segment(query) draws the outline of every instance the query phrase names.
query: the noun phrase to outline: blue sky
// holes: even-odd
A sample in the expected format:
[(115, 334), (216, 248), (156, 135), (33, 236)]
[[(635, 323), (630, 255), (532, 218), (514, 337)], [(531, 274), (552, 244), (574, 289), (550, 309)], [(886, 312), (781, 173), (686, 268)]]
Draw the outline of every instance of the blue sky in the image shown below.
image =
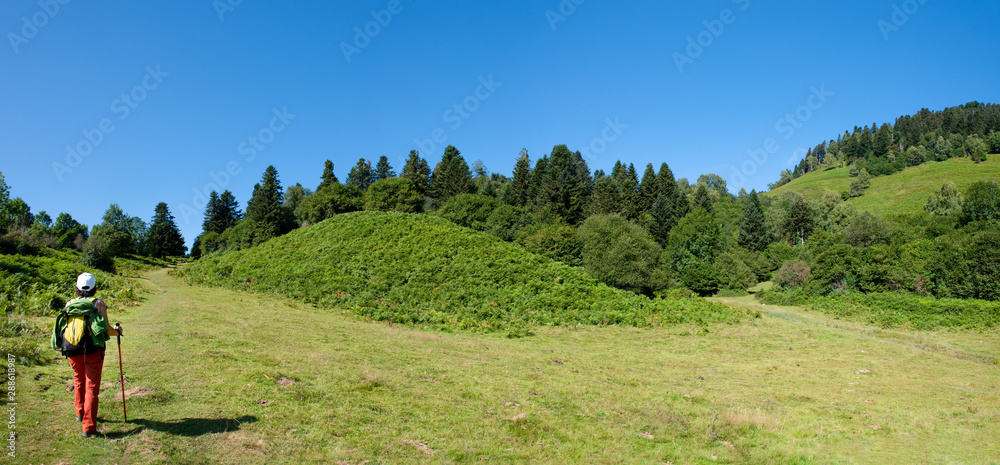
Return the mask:
[(331, 158), (342, 181), (360, 156), (373, 161), (385, 154), (398, 172), (409, 150), (418, 148), (433, 166), (450, 143), (471, 163), (481, 159), (488, 170), (509, 175), (522, 147), (536, 160), (560, 143), (585, 153), (590, 168), (609, 171), (617, 159), (637, 166), (667, 162), (678, 178), (715, 172), (728, 180), (730, 191), (763, 189), (811, 147), (857, 125), (880, 124), (925, 108), (936, 110), (972, 101), (999, 103), (1000, 2), (987, 1), (764, 2), (757, 0), (715, 0), (692, 2), (614, 2), (590, 0), (478, 2), (389, 0), (346, 2), (231, 0), (108, 2), (68, 0), (11, 0), (0, 3), (0, 29), (6, 41), (0, 48), (0, 168), (14, 196), (23, 198), (34, 211), (67, 212), (85, 224), (95, 225), (112, 202), (148, 222), (158, 201), (167, 202), (189, 244), (199, 232), (206, 190), (231, 189), (243, 208), (267, 164), (275, 165), (285, 186), (297, 183), (315, 189), (325, 160)]

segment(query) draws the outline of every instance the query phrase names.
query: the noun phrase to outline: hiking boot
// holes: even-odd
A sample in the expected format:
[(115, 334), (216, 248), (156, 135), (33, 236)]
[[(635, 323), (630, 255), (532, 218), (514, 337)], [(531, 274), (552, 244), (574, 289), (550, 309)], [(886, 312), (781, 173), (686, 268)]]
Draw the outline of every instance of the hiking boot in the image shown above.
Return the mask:
[(85, 432), (81, 434), (83, 438), (89, 438), (98, 436), (98, 434), (97, 432), (93, 432), (89, 433)]
[(76, 416), (76, 421), (78, 422), (82, 422), (82, 417), (80, 416)]

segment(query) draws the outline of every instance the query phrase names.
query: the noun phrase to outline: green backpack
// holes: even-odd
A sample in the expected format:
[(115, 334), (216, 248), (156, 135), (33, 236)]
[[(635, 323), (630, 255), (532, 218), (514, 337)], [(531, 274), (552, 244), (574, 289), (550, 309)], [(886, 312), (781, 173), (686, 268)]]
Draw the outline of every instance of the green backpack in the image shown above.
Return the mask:
[(96, 309), (96, 299), (79, 298), (70, 302), (57, 316), (51, 339), (51, 347), (55, 350), (60, 350), (63, 356), (71, 356), (83, 353), (89, 348), (104, 349), (106, 340), (110, 339), (107, 320), (103, 314)]

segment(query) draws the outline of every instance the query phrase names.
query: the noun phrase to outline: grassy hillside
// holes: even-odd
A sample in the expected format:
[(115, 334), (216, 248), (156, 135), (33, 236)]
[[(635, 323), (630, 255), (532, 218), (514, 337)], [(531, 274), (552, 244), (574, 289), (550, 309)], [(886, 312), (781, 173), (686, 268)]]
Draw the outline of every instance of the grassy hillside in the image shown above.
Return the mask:
[(38, 367), (17, 366), (17, 463), (166, 464), (406, 464), (410, 463), (769, 464), (999, 463), (1000, 451), (1000, 373), (994, 364), (1000, 349), (998, 333), (885, 331), (791, 308), (754, 305), (749, 298), (733, 299), (762, 311), (763, 317), (740, 325), (713, 325), (707, 333), (691, 327), (644, 329), (621, 327), (538, 328), (537, 337), (510, 339), (497, 335), (431, 333), (397, 325), (364, 322), (285, 299), (266, 299), (224, 289), (188, 285), (160, 270), (148, 276), (157, 292), (120, 316), (127, 331), (121, 345), (126, 377), (128, 420), (124, 420), (119, 398), (117, 349), (106, 357), (98, 439), (80, 439), (80, 426), (72, 417), (71, 371), (64, 363)]
[[(867, 211), (880, 216), (903, 214), (921, 213), (929, 195), (940, 188), (945, 182), (953, 181), (961, 192), (973, 182), (992, 179), (1000, 177), (1000, 155), (990, 155), (987, 161), (977, 164), (966, 158), (955, 158), (940, 162), (930, 162), (908, 168), (892, 175), (872, 178), (871, 185), (862, 196), (848, 200), (860, 211)], [(843, 191), (849, 191), (851, 179), (847, 168), (834, 168), (815, 171), (802, 176), (783, 186), (763, 194), (767, 196), (777, 196), (784, 192), (796, 192), (808, 198), (816, 197), (826, 192), (838, 194)]]
[(112, 314), (134, 304), (145, 290), (133, 276), (141, 271), (152, 267), (147, 260), (141, 261), (123, 258), (116, 259), (116, 266), (120, 274), (113, 274), (89, 268), (80, 264), (78, 253), (41, 248), (35, 251), (36, 255), (0, 254), (0, 309), (5, 314), (0, 324), (0, 352), (14, 355), (22, 364), (35, 363), (44, 363), (51, 360), (52, 355), (48, 347), (48, 329), (40, 329), (47, 324), (51, 325), (57, 311), (63, 308), (65, 302), (75, 297), (74, 288), (77, 275), (88, 271), (97, 277), (99, 295), (108, 305), (109, 310)]
[(204, 258), (180, 272), (192, 283), (226, 286), (235, 289), (275, 293), (327, 307), (351, 309), (365, 318), (451, 330), (504, 331), (523, 335), (532, 325), (615, 324), (642, 326), (683, 323), (708, 324), (718, 322), (734, 322), (753, 314), (698, 299), (650, 299), (606, 286), (570, 266), (530, 253), (515, 245), (433, 216), (375, 212), (343, 214), (244, 251)]

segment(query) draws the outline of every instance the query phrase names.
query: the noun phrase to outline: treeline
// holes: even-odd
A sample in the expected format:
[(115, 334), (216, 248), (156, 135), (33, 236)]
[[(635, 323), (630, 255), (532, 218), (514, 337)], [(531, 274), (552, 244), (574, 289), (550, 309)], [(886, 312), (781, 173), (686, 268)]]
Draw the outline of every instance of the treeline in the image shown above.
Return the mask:
[(114, 272), (114, 258), (135, 255), (159, 258), (184, 256), (188, 250), (166, 203), (159, 203), (154, 209), (154, 213), (149, 224), (138, 217), (128, 215), (116, 204), (111, 204), (103, 217), (102, 223), (90, 228), (74, 219), (69, 213), (59, 213), (55, 220), (44, 210), (33, 214), (29, 205), (19, 197), (11, 198), (10, 189), (0, 171), (0, 253), (9, 254), (35, 255), (43, 248), (75, 250), (81, 252), (81, 261), (86, 266), (110, 272)]
[[(342, 184), (334, 174), (332, 161), (326, 161), (315, 191), (298, 184), (283, 190), (274, 167), (268, 167), (243, 216), (231, 192), (213, 193), (205, 213), (204, 231), (191, 251), (193, 257), (221, 250), (247, 248), (298, 227), (304, 227), (342, 213), (362, 210), (395, 211), (432, 214), (523, 246), (528, 250), (587, 270), (591, 275), (615, 287), (653, 295), (680, 286), (705, 295), (724, 289), (741, 290), (773, 278), (776, 271), (785, 287), (812, 285), (816, 292), (897, 290), (937, 295), (996, 298), (993, 294), (953, 284), (983, 270), (978, 251), (994, 236), (969, 234), (975, 227), (988, 232), (995, 227), (998, 195), (990, 183), (979, 183), (962, 198), (953, 185), (931, 199), (926, 215), (889, 221), (856, 211), (836, 194), (808, 201), (793, 192), (779, 198), (759, 197), (756, 192), (731, 194), (721, 176), (701, 175), (694, 184), (675, 177), (667, 164), (645, 166), (641, 176), (634, 166), (617, 162), (609, 174), (598, 169), (592, 176), (582, 155), (560, 144), (534, 162), (524, 150), (515, 162), (511, 176), (488, 172), (480, 161), (469, 166), (457, 148), (448, 146), (434, 168), (414, 150), (398, 176), (384, 155), (375, 165), (362, 157)], [(911, 247), (921, 247), (921, 261), (906, 255)], [(938, 266), (928, 257), (950, 255)]]
[(851, 176), (858, 178), (852, 183), (850, 192), (843, 193), (844, 198), (860, 196), (867, 186), (869, 176), (879, 176), (892, 174), (910, 166), (957, 157), (967, 157), (978, 163), (984, 160), (988, 153), (1000, 153), (1000, 105), (971, 102), (966, 104), (933, 112), (925, 108), (911, 116), (900, 116), (893, 125), (887, 124), (857, 127), (807, 150), (806, 155), (792, 171), (783, 170), (778, 181), (769, 185), (772, 189), (812, 171), (825, 167), (851, 165)]

